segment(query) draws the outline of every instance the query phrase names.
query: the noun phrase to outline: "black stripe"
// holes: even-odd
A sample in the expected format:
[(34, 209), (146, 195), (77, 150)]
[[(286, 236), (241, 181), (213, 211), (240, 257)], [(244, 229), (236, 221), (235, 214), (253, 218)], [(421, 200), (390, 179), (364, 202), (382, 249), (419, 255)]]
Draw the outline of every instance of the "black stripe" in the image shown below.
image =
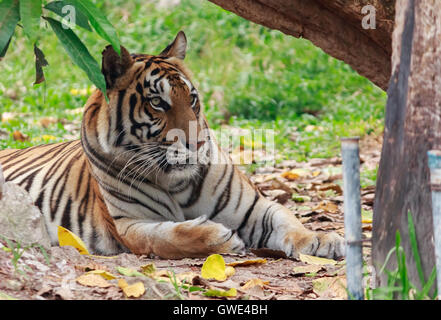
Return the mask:
[(205, 166), (200, 166), (198, 171), (200, 178), (198, 181), (193, 180), (191, 184), (192, 190), (190, 194), (190, 196), (184, 204), (180, 204), (182, 208), (188, 208), (198, 201), (199, 198), (202, 192), (201, 192), (205, 179), (210, 168), (210, 164), (209, 164)]
[(156, 68), (151, 71), (150, 76), (153, 76), (159, 73), (160, 71), (160, 69), (158, 68)]
[(232, 168), (227, 185), (226, 185), (224, 190), (218, 200), (214, 209), (214, 210), (209, 219), (214, 219), (214, 217), (226, 207), (229, 202), (230, 198), (231, 190), (231, 184), (233, 179), (234, 173), (234, 168), (232, 165)]
[(116, 129), (116, 133), (119, 135), (115, 144), (117, 146), (121, 145), (124, 138), (125, 133), (123, 129), (123, 117), (122, 112), (123, 114), (122, 107), (123, 102), (126, 92), (126, 90), (121, 90), (118, 95), (117, 110)]
[(262, 247), (267, 247), (267, 244), (271, 235), (272, 235), (273, 229), (273, 222), (274, 212), (272, 212), (271, 217), (270, 219), (269, 217), (270, 222), (269, 231), (267, 234), (267, 235), (262, 244)]
[(64, 208), (62, 217), (61, 224), (65, 228), (70, 230), (71, 226), (70, 218), (71, 214), (71, 207), (72, 201), (70, 197), (69, 197), (66, 204), (65, 208)]
[(267, 234), (269, 230), (268, 225), (268, 221), (269, 217), (268, 213), (271, 207), (272, 206), (268, 206), (268, 207), (263, 215), (262, 220), (262, 230), (260, 238), (258, 244), (258, 248), (262, 248), (263, 246), (264, 241), (266, 238)]
[(254, 237), (255, 228), (257, 223), (257, 218), (254, 222), (253, 226), (250, 233), (249, 240), (250, 240), (249, 242), (251, 245), (251, 247), (254, 247), (253, 237)]
[(259, 198), (259, 195), (256, 191), (254, 200), (252, 204), (246, 213), (240, 225), (237, 229), (238, 233), (244, 226), (245, 228), (246, 223), (247, 223), (250, 216), (253, 211), (256, 204)]
[(240, 187), (239, 196), (235, 209), (235, 211), (237, 211), (241, 203), (242, 196), (243, 192), (243, 184), (242, 179), (239, 179)]

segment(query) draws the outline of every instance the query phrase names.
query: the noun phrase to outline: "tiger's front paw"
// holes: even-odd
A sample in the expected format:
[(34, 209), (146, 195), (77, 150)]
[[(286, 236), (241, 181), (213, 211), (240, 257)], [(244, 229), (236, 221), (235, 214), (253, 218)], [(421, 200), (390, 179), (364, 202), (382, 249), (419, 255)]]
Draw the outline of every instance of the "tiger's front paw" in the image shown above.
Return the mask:
[(345, 256), (345, 241), (343, 237), (334, 232), (327, 233), (322, 233), (317, 235), (319, 242), (319, 246), (315, 254), (316, 256), (328, 258), (333, 259), (337, 259)]
[(345, 240), (335, 232), (325, 233), (308, 232), (306, 233), (289, 234), (287, 239), (285, 239), (285, 243), (290, 242), (290, 247), (284, 250), (289, 256), (296, 256), (300, 253), (310, 255), (332, 259), (337, 259), (345, 256)]

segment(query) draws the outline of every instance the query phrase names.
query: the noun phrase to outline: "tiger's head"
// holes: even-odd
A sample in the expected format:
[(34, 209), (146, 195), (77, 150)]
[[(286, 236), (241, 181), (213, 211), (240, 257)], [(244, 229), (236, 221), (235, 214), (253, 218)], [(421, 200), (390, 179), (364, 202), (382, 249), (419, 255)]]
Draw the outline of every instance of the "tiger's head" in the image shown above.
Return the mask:
[[(106, 102), (100, 91), (89, 98), (85, 111), (83, 122), (83, 137), (83, 145), (88, 143), (87, 138), (92, 132), (96, 135), (93, 139), (100, 153), (107, 154), (114, 159), (112, 163), (120, 163), (130, 170), (146, 174), (154, 172), (163, 174), (189, 176), (196, 173), (209, 152), (209, 143), (205, 143), (209, 136), (207, 122), (201, 111), (201, 103), (198, 92), (190, 79), (190, 73), (183, 64), (186, 53), (187, 43), (185, 35), (181, 30), (174, 40), (159, 55), (131, 54), (121, 46), (121, 56), (117, 54), (111, 46), (107, 46), (102, 55), (102, 72), (105, 78), (109, 103)], [(94, 104), (101, 105), (94, 109)]]

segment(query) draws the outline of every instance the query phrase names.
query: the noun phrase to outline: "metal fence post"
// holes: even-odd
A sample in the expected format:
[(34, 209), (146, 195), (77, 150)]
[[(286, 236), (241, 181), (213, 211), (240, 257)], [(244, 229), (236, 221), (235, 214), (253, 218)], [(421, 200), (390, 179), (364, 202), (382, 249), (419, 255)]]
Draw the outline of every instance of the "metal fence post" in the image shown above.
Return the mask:
[(432, 200), (433, 229), (434, 244), (435, 250), (435, 258), (437, 274), (437, 279), (438, 299), (441, 299), (441, 150), (429, 150), (428, 153), (428, 164), (430, 171), (430, 181)]
[(341, 147), (343, 167), (344, 207), (345, 238), (346, 242), (346, 275), (347, 281), (348, 299), (355, 300), (364, 300), (363, 281), (363, 267), (362, 244), (361, 202), (360, 189), (360, 170), (359, 147), (359, 137), (352, 138), (341, 138)]

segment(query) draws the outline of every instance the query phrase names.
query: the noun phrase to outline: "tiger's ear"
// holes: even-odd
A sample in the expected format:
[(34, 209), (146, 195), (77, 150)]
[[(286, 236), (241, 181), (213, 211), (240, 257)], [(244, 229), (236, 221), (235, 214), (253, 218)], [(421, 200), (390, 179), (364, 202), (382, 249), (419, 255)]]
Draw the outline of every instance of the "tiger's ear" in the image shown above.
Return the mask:
[(170, 57), (174, 57), (178, 58), (182, 60), (185, 58), (187, 46), (187, 40), (184, 32), (180, 30), (173, 42), (168, 45), (159, 55), (161, 56)]
[(117, 83), (118, 79), (120, 79), (124, 76), (128, 69), (132, 66), (134, 62), (129, 52), (122, 46), (120, 48), (121, 55), (120, 57), (110, 44), (108, 45), (102, 53), (102, 72), (104, 76), (106, 81), (106, 85), (107, 89), (113, 88)]

